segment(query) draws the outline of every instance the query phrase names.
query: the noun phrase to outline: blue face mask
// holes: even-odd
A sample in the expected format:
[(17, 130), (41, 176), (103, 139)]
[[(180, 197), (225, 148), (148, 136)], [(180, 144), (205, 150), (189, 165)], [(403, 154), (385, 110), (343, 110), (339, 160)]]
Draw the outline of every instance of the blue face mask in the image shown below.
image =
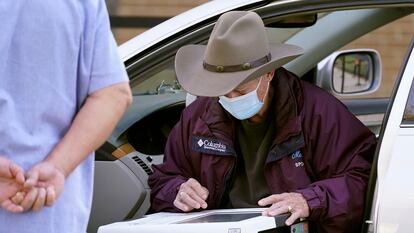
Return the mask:
[[(219, 96), (219, 102), (225, 110), (236, 118), (240, 120), (244, 120), (249, 118), (253, 116), (259, 112), (262, 107), (264, 103), (258, 99), (257, 89), (260, 86), (261, 78), (256, 89), (244, 95), (232, 98), (230, 98), (223, 96)], [(266, 96), (269, 87), (269, 83), (266, 92)]]

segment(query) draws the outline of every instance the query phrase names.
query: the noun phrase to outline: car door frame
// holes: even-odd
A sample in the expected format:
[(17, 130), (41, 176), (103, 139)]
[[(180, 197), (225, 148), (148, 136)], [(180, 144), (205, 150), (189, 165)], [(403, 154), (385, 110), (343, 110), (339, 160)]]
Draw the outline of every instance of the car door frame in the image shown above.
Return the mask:
[[(414, 64), (414, 37), (413, 37), (403, 62), (391, 96), (387, 111), (385, 115), (378, 142), (374, 158), (368, 185), (365, 205), (364, 222), (361, 232), (378, 232), (382, 223), (382, 219), (387, 217), (382, 215), (385, 211), (383, 205), (387, 202), (391, 201), (383, 198), (390, 196), (383, 191), (387, 189), (386, 177), (389, 173), (391, 159), (402, 155), (393, 152), (396, 141), (398, 137), (407, 133), (407, 128), (410, 128), (410, 134), (414, 135), (414, 124), (406, 125), (402, 124), (404, 111), (407, 103), (414, 75), (414, 67), (407, 64)], [(414, 187), (409, 191), (414, 194)]]

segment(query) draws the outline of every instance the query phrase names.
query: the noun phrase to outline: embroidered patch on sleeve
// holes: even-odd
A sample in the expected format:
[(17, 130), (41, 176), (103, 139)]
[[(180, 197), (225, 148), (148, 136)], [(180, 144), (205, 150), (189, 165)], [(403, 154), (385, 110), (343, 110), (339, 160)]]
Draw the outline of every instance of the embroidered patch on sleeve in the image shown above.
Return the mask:
[(234, 150), (231, 146), (224, 142), (223, 141), (212, 138), (203, 137), (197, 136), (193, 136), (192, 139), (192, 149), (195, 151), (203, 153), (221, 155), (232, 155), (234, 154)]

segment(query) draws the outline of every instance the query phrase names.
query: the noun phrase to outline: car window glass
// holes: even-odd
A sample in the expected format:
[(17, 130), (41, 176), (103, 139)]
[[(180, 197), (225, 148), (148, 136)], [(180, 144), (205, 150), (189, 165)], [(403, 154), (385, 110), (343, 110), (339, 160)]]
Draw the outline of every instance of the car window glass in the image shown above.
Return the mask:
[[(155, 64), (150, 68), (154, 71), (150, 71), (150, 75), (146, 75), (138, 78), (140, 80), (138, 81), (131, 82), (132, 91), (134, 95), (152, 95), (170, 93), (176, 93), (185, 91), (180, 85), (177, 81), (175, 73), (174, 64), (174, 60), (175, 59), (171, 58), (161, 64)], [(266, 27), (270, 44), (271, 43), (283, 43), (297, 33), (305, 28), (282, 28)], [(318, 13), (318, 20), (325, 16), (330, 13)]]
[(414, 33), (414, 13), (387, 24), (353, 41), (339, 50), (358, 49), (373, 49), (379, 52), (380, 57), (382, 64), (382, 77), (380, 86), (378, 90), (371, 94), (347, 97), (337, 97), (340, 99), (350, 99), (373, 98), (389, 98), (396, 79), (404, 58), (407, 49), (410, 43), (411, 37)]
[(269, 42), (272, 43), (279, 43), (284, 42), (299, 31), (303, 29), (301, 28), (266, 28), (268, 34)]
[(134, 95), (147, 95), (156, 94), (175, 93), (178, 91), (182, 91), (182, 89), (178, 82), (176, 78), (173, 60), (168, 62), (167, 66), (156, 73), (149, 78), (144, 81), (139, 83), (139, 85), (132, 86), (132, 91)]
[[(286, 41), (297, 33), (304, 29), (305, 28), (282, 28), (266, 27), (267, 32), (268, 34), (269, 42), (272, 43), (282, 43)], [(317, 13), (317, 19), (319, 20), (330, 13), (331, 12), (326, 12), (322, 13)]]
[[(174, 59), (169, 59), (171, 60), (167, 61), (158, 68), (159, 70), (154, 73), (156, 74), (151, 74), (151, 77), (141, 78), (142, 82), (139, 82), (135, 85), (131, 84), (132, 91), (134, 95), (151, 95), (156, 94), (175, 93), (184, 91), (180, 85), (177, 81), (174, 66)], [(303, 28), (266, 28), (271, 43), (282, 43), (299, 31)], [(156, 66), (152, 68), (157, 69)]]
[(407, 104), (405, 108), (403, 119), (403, 124), (414, 124), (414, 81), (413, 84), (411, 86), (410, 92)]
[[(410, 36), (414, 31), (414, 13), (377, 29), (355, 40), (339, 50), (362, 48), (371, 48), (377, 50), (380, 54), (382, 62), (382, 78), (380, 88), (374, 93), (367, 95), (360, 95), (353, 97), (338, 97), (339, 99), (384, 98), (389, 97), (405, 52), (410, 40)], [(171, 59), (158, 68), (156, 63), (152, 68), (158, 70), (152, 73), (150, 77), (141, 77), (138, 79), (146, 80), (131, 84), (134, 95), (171, 93), (172, 92), (183, 91), (176, 81), (174, 66), (174, 60)], [(267, 28), (269, 39), (271, 43), (279, 43), (284, 42), (304, 28)], [(330, 13), (319, 13), (318, 19)]]

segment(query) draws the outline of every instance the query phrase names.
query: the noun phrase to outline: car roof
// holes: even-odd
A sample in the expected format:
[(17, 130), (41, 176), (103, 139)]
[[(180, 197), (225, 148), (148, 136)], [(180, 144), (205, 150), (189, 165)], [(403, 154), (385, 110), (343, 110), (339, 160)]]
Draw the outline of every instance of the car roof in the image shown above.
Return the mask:
[(205, 20), (230, 10), (254, 3), (261, 2), (265, 2), (262, 0), (215, 0), (201, 5), (174, 17), (146, 31), (132, 39), (126, 42), (119, 47), (119, 53), (121, 58), (124, 62), (138, 53), (180, 31)]

